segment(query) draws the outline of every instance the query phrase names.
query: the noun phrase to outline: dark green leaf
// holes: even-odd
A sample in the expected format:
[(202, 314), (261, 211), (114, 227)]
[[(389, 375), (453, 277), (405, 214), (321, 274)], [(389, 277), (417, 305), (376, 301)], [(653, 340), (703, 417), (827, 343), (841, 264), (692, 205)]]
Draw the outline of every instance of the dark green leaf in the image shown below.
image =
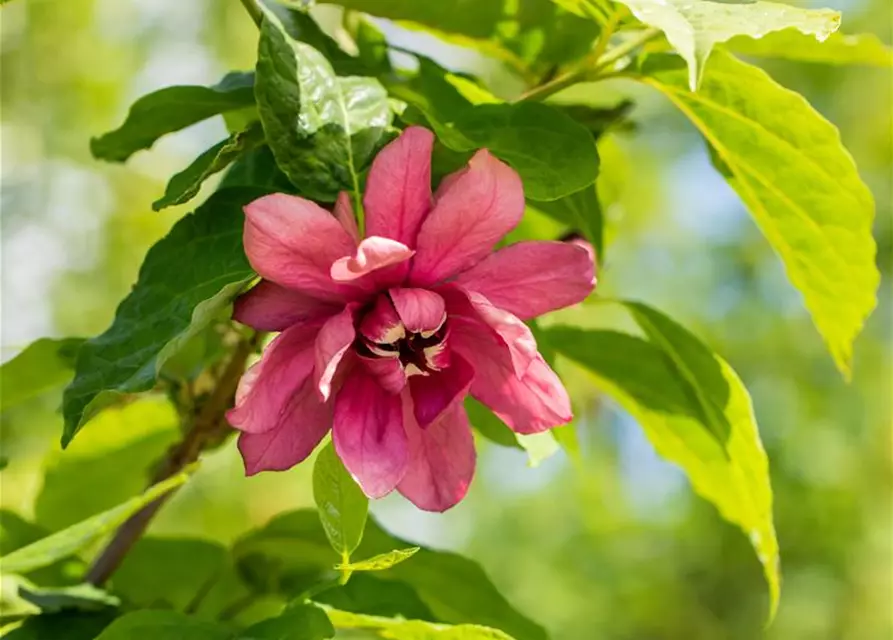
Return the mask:
[(875, 208), (871, 192), (861, 180), (852, 157), (842, 145), (838, 130), (811, 107), (803, 97), (778, 85), (763, 70), (739, 61), (723, 51), (714, 52), (697, 93), (688, 92), (686, 70), (676, 57), (652, 56), (646, 60), (640, 80), (664, 93), (701, 131), (711, 148), (714, 163), (737, 192), (784, 263), (791, 283), (803, 294), (804, 300), (840, 371), (849, 376), (853, 342), (875, 304), (880, 275), (875, 264), (876, 245), (871, 232)]
[(316, 459), (313, 471), (313, 492), (320, 519), (333, 549), (340, 555), (344, 564), (348, 562), (349, 556), (360, 544), (366, 522), (368, 509), (368, 499), (347, 471), (330, 441), (319, 453)]
[(347, 583), (327, 590), (314, 596), (314, 600), (341, 610), (391, 617), (400, 617), (408, 619), (421, 619), (434, 621), (433, 614), (410, 585), (396, 580), (383, 580), (370, 573), (358, 573), (353, 575)]
[(161, 538), (147, 537), (139, 540), (126, 556), (113, 578), (114, 591), (122, 596), (128, 603), (137, 607), (163, 607), (184, 611), (220, 577), (228, 561), (228, 554), (225, 548), (218, 543), (206, 540), (183, 538)]
[(533, 202), (533, 207), (576, 230), (591, 243), (595, 251), (597, 263), (601, 265), (604, 261), (604, 219), (595, 184), (556, 200), (545, 202)]
[(545, 331), (550, 341), (563, 355), (587, 368), (605, 391), (613, 397), (638, 421), (659, 454), (683, 468), (696, 492), (715, 505), (724, 518), (740, 527), (749, 537), (764, 568), (769, 586), (773, 613), (778, 599), (778, 549), (772, 519), (772, 499), (767, 458), (760, 441), (749, 395), (740, 380), (728, 364), (680, 326), (661, 314), (640, 304), (628, 303), (628, 307), (651, 341), (616, 332), (553, 328)]
[(309, 14), (301, 10), (280, 8), (273, 5), (275, 14), (280, 20), (287, 33), (293, 39), (308, 44), (322, 54), (331, 65), (338, 76), (355, 75), (371, 75), (371, 71), (361, 59), (350, 55), (343, 51), (335, 40), (325, 33)]
[(237, 636), (226, 627), (214, 622), (202, 620), (172, 611), (141, 610), (129, 613), (115, 620), (98, 636), (95, 640), (235, 640)]
[(628, 117), (634, 105), (631, 100), (623, 100), (612, 107), (595, 107), (583, 104), (568, 104), (552, 105), (588, 129), (596, 141), (609, 130), (620, 129), (629, 129), (633, 126)]
[(175, 205), (185, 203), (197, 195), (203, 182), (216, 173), (220, 172), (241, 156), (264, 142), (263, 130), (259, 123), (255, 122), (244, 130), (231, 135), (226, 139), (218, 143), (197, 157), (187, 168), (173, 176), (168, 183), (164, 196), (153, 203), (152, 208), (156, 211)]
[(180, 438), (179, 418), (171, 405), (162, 398), (154, 397), (110, 409), (97, 416), (88, 430), (65, 451), (54, 451), (46, 458), (43, 485), (34, 504), (35, 519), (38, 524), (54, 531), (70, 526), (96, 513), (107, 510), (139, 493), (147, 486), (153, 469), (166, 450)]
[(33, 585), (20, 584), (18, 588), (18, 595), (24, 600), (37, 607), (44, 613), (56, 613), (64, 610), (99, 611), (111, 607), (117, 607), (120, 603), (119, 599), (104, 591), (90, 584), (81, 584), (69, 587), (52, 587), (46, 588)]
[(382, 32), (368, 20), (359, 17), (355, 31), (355, 40), (358, 50), (358, 56), (366, 68), (374, 71), (376, 75), (383, 75), (393, 71), (388, 54), (388, 44)]
[(34, 342), (13, 358), (0, 367), (0, 405), (4, 411), (67, 383), (73, 376), (75, 357), (84, 340), (79, 338), (55, 339), (43, 338)]
[(242, 249), (243, 206), (268, 192), (261, 189), (242, 188), (218, 191), (193, 213), (178, 221), (168, 235), (150, 249), (141, 268), (137, 283), (119, 307), (112, 325), (105, 333), (86, 342), (79, 352), (75, 379), (65, 391), (63, 406), (65, 421), (63, 445), (67, 445), (85, 422), (106, 403), (121, 394), (146, 391), (154, 385), (158, 371), (165, 361), (193, 336), (207, 326), (254, 276)]
[(248, 106), (254, 103), (253, 87), (253, 74), (233, 72), (224, 77), (221, 82), (210, 87), (196, 86), (177, 86), (167, 87), (142, 97), (133, 104), (123, 124), (117, 129), (91, 140), (91, 151), (94, 157), (108, 161), (123, 162), (137, 151), (151, 147), (155, 141), (166, 134), (174, 132), (218, 114)]
[(22, 573), (46, 566), (79, 552), (99, 538), (114, 530), (140, 509), (186, 482), (189, 476), (189, 472), (183, 472), (150, 488), (141, 495), (133, 498), (118, 506), (14, 551), (3, 558), (3, 571), (10, 573)]
[(257, 66), (255, 89), (259, 112), (267, 138), (279, 166), (304, 195), (316, 199), (333, 201), (340, 190), (352, 191), (359, 197), (359, 175), (384, 140), (385, 131), (391, 124), (392, 114), (385, 90), (376, 79), (361, 77), (337, 77), (331, 65), (318, 50), (290, 37), (277, 18), (268, 13), (262, 23)]
[[(514, 609), (496, 589), (479, 565), (456, 554), (423, 548), (410, 560), (374, 574), (378, 578), (398, 581), (412, 587), (437, 620), (451, 624), (471, 623), (499, 628), (520, 640), (538, 640), (546, 638), (545, 630)], [(272, 520), (265, 528), (246, 536), (234, 545), (234, 555), (240, 567), (255, 586), (263, 590), (292, 586), (302, 590), (306, 587), (308, 574), (319, 573), (329, 568), (340, 559), (329, 546), (316, 512), (312, 510), (302, 510), (280, 515)], [(371, 519), (367, 523), (363, 540), (355, 553), (361, 557), (368, 557), (412, 545), (406, 541), (389, 535)], [(286, 594), (298, 596), (299, 591)]]
[(5, 632), (3, 636), (4, 640), (93, 640), (114, 619), (115, 615), (113, 611), (97, 612), (87, 612), (67, 611), (62, 613), (33, 616), (23, 621), (21, 625)]
[(235, 161), (227, 171), (220, 183), (219, 189), (224, 189), (236, 187), (259, 187), (278, 192), (295, 193), (295, 188), (278, 166), (270, 148), (265, 144), (243, 155)]
[(514, 434), (489, 408), (468, 396), (465, 401), (465, 407), (471, 424), (478, 432), (489, 440), (501, 446), (522, 448)]
[(317, 606), (310, 604), (301, 604), (288, 607), (280, 616), (260, 622), (249, 627), (239, 634), (239, 640), (323, 640), (334, 637), (335, 630), (325, 612)]

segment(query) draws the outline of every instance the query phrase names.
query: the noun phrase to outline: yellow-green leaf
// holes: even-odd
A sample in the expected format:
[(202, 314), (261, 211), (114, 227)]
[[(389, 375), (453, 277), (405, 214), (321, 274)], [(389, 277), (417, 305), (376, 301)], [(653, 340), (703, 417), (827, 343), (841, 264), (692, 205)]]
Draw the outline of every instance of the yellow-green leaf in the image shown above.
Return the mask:
[(672, 56), (651, 56), (645, 61), (638, 79), (662, 92), (691, 120), (708, 142), (716, 165), (747, 206), (761, 230), (781, 258), (791, 283), (800, 291), (816, 325), (839, 369), (849, 377), (853, 342), (876, 303), (876, 292), (880, 277), (875, 264), (876, 247), (872, 234), (874, 207), (872, 194), (860, 178), (853, 160), (841, 143), (839, 132), (799, 95), (775, 83), (763, 70), (740, 61), (718, 50), (708, 65), (700, 90), (696, 94), (687, 89), (685, 68)]
[(336, 565), (336, 569), (344, 571), (378, 571), (388, 569), (408, 559), (421, 549), (419, 547), (411, 547), (407, 548), (394, 550), (386, 553), (376, 555), (368, 559), (356, 562)]
[(368, 508), (368, 499), (347, 471), (330, 442), (321, 450), (316, 459), (313, 471), (313, 492), (323, 526), (333, 549), (345, 559), (360, 545), (366, 523)]
[(831, 34), (826, 40), (821, 41), (793, 29), (786, 29), (756, 39), (745, 36), (738, 36), (730, 40), (727, 45), (731, 50), (748, 55), (760, 57), (777, 58), (833, 65), (859, 65), (889, 68), (893, 66), (893, 49), (885, 44), (874, 34), (847, 35), (838, 32)]

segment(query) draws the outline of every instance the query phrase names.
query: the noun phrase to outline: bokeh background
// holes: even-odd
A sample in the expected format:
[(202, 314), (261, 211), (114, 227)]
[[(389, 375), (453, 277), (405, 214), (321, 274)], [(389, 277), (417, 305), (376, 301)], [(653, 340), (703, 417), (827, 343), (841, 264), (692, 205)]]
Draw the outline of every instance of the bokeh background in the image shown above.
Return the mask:
[[(396, 496), (372, 505), (384, 525), (404, 537), (467, 554), (481, 563), (512, 603), (548, 627), (555, 639), (690, 639), (879, 640), (893, 637), (893, 505), (891, 501), (891, 218), (893, 203), (893, 75), (887, 70), (772, 62), (765, 65), (778, 81), (806, 95), (814, 106), (838, 126), (877, 202), (878, 263), (884, 276), (877, 309), (856, 344), (855, 373), (850, 385), (839, 376), (778, 260), (726, 183), (712, 170), (703, 143), (692, 127), (658, 95), (620, 83), (578, 87), (558, 99), (607, 105), (626, 95), (636, 100), (635, 131), (608, 136), (601, 146), (609, 244), (599, 286), (603, 294), (646, 300), (690, 327), (734, 366), (750, 390), (771, 464), (784, 584), (778, 620), (764, 633), (767, 597), (758, 564), (746, 538), (692, 493), (681, 471), (657, 458), (636, 424), (566, 363), (558, 363), (576, 401), (581, 455), (575, 462), (562, 453), (531, 469), (522, 452), (481, 442), (479, 471), (467, 501), (443, 516), (420, 513)], [(237, 1), (210, 0), (18, 0), (2, 6), (0, 44), (2, 171), (2, 342), (4, 360), (41, 336), (91, 336), (105, 329), (134, 280), (145, 251), (186, 209), (152, 213), (149, 205), (163, 190), (167, 177), (225, 134), (219, 118), (166, 138), (122, 167), (98, 163), (88, 155), (88, 138), (118, 125), (133, 99), (172, 83), (213, 84), (226, 70), (252, 67), (257, 32)], [(11, 461), (0, 477), (0, 506), (52, 531), (138, 493), (154, 461), (177, 436), (176, 418), (162, 397), (150, 397), (103, 414), (62, 454), (57, 392), (0, 415), (3, 454)], [(171, 502), (150, 529), (153, 536), (190, 535), (230, 542), (282, 510), (310, 505), (309, 463), (290, 472), (245, 479), (232, 441), (209, 456), (194, 481)], [(522, 87), (503, 67), (472, 52), (381, 22), (391, 42), (427, 53), (447, 67), (479, 73), (497, 93), (509, 95)], [(888, 44), (893, 34), (891, 6), (887, 0), (829, 0), (843, 14), (845, 32), (875, 32)], [(597, 305), (548, 320), (600, 325), (622, 322)], [(531, 214), (518, 234), (549, 234), (549, 223)], [(324, 24), (338, 23), (331, 7), (315, 7)]]

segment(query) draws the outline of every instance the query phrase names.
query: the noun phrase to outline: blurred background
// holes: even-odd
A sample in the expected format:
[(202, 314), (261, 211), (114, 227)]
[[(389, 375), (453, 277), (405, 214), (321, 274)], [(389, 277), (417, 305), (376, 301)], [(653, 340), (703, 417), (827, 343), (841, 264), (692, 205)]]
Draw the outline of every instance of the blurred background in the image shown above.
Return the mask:
[[(777, 622), (764, 633), (767, 597), (758, 563), (746, 538), (692, 493), (682, 472), (657, 458), (635, 422), (596, 392), (583, 373), (558, 363), (577, 405), (578, 461), (560, 453), (533, 469), (521, 452), (481, 442), (479, 470), (468, 499), (444, 516), (422, 514), (397, 496), (373, 504), (372, 510), (387, 528), (404, 537), (467, 554), (481, 563), (507, 598), (561, 639), (736, 639), (873, 640), (893, 637), (893, 503), (891, 499), (891, 216), (893, 204), (893, 84), (890, 70), (775, 62), (764, 65), (779, 82), (806, 95), (815, 107), (838, 126), (877, 202), (878, 262), (884, 278), (877, 309), (857, 342), (853, 382), (842, 381), (778, 260), (729, 187), (713, 170), (700, 137), (660, 96), (629, 85), (608, 83), (575, 88), (558, 99), (603, 104), (633, 97), (636, 132), (611, 135), (601, 145), (603, 172), (599, 185), (605, 200), (609, 242), (599, 284), (601, 293), (648, 301), (688, 326), (731, 363), (750, 390), (771, 464), (784, 584)], [(0, 48), (2, 173), (2, 343), (4, 360), (40, 336), (92, 336), (104, 330), (133, 281), (146, 250), (187, 208), (152, 213), (150, 203), (163, 192), (167, 178), (224, 135), (223, 120), (210, 121), (169, 137), (123, 166), (102, 164), (89, 157), (88, 138), (117, 126), (134, 98), (168, 84), (213, 84), (225, 71), (252, 67), (257, 32), (237, 1), (19, 0), (3, 6)], [(149, 466), (177, 436), (176, 417), (162, 397), (151, 397), (104, 413), (62, 454), (58, 392), (1, 414), (3, 455), (11, 461), (0, 477), (0, 506), (52, 531), (119, 502), (142, 489)], [(152, 535), (189, 535), (230, 542), (282, 510), (311, 505), (308, 463), (290, 472), (245, 479), (232, 441), (209, 456), (193, 482), (166, 507), (152, 526)], [(447, 67), (478, 73), (500, 95), (520, 90), (519, 82), (497, 62), (380, 21), (391, 42), (427, 53)], [(844, 16), (844, 32), (875, 32), (890, 44), (893, 21), (889, 0), (829, 0)], [(547, 320), (596, 326), (615, 322), (597, 304)], [(530, 214), (517, 236), (553, 233), (548, 223)], [(331, 7), (316, 7), (324, 24), (337, 23)]]

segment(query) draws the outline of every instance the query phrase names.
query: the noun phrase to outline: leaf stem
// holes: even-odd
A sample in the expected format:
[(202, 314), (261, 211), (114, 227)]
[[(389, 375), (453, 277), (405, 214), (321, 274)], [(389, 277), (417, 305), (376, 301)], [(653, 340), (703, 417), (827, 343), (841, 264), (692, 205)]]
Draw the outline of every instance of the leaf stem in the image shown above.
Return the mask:
[(239, 0), (257, 27), (260, 28), (263, 20), (263, 13), (260, 7), (257, 3), (257, 0)]
[[(225, 420), (225, 413), (233, 401), (238, 383), (245, 368), (248, 358), (258, 345), (262, 334), (257, 333), (250, 338), (239, 342), (226, 368), (219, 378), (216, 387), (193, 421), (191, 427), (182, 440), (170, 450), (161, 463), (149, 486), (154, 485), (176, 474), (197, 459), (204, 448), (225, 436), (229, 428)], [(144, 533), (153, 517), (175, 491), (170, 491), (147, 505), (123, 524), (95, 560), (85, 576), (85, 581), (95, 586), (102, 586), (116, 570), (132, 547)]]
[(591, 66), (585, 66), (558, 77), (521, 95), (518, 101), (541, 101), (575, 84), (590, 80), (594, 80), (600, 77), (599, 71), (608, 67), (659, 35), (661, 31), (655, 28), (649, 28), (644, 30), (637, 36), (608, 51)]

